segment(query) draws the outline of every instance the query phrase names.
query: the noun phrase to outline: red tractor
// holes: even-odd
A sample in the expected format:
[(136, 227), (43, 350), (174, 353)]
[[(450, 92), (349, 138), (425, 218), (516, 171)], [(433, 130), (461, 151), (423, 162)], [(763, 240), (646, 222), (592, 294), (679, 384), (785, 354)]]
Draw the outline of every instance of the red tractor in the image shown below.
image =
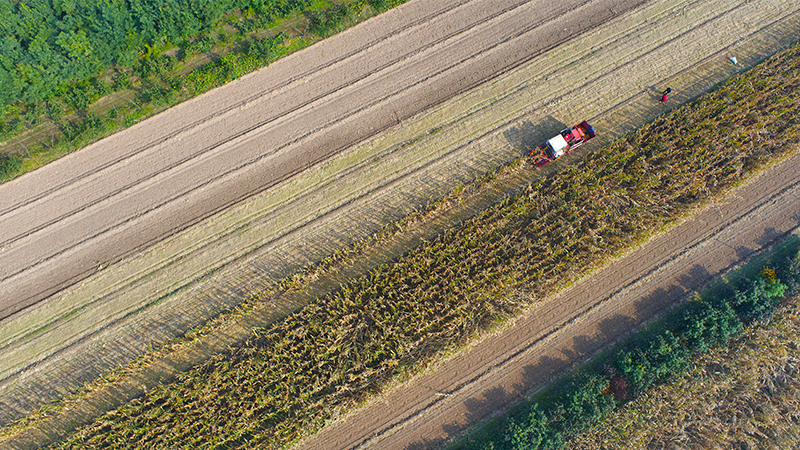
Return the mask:
[(582, 121), (573, 127), (565, 129), (556, 136), (552, 138), (530, 151), (528, 155), (537, 157), (534, 163), (537, 167), (541, 167), (550, 162), (568, 153), (596, 136), (592, 126), (586, 121)]

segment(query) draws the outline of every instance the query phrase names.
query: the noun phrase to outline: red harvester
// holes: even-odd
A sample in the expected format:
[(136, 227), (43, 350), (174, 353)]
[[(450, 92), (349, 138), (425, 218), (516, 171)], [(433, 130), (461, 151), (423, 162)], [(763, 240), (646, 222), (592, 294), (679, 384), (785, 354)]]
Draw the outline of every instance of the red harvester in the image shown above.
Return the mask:
[(586, 121), (582, 121), (573, 127), (565, 129), (555, 136), (529, 152), (529, 156), (536, 156), (537, 158), (534, 162), (538, 168), (568, 153), (596, 136), (592, 126)]

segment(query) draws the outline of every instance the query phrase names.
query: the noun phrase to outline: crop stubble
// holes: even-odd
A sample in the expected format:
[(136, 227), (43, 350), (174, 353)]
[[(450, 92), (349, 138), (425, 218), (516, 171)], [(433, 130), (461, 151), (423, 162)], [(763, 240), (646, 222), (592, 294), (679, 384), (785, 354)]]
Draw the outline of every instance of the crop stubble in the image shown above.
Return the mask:
[[(140, 313), (143, 308), (149, 308), (157, 316), (158, 303), (182, 289), (237, 257), (242, 259), (256, 247), (262, 255), (275, 247), (258, 248), (283, 232), (275, 234), (273, 230), (285, 230), (289, 220), (297, 227), (317, 219), (311, 226), (319, 231), (325, 224), (319, 217), (338, 220), (344, 213), (342, 206), (352, 217), (376, 217), (370, 224), (372, 228), (360, 232), (367, 235), (388, 220), (401, 216), (409, 211), (415, 202), (419, 204), (449, 189), (453, 183), (461, 182), (514, 156), (506, 146), (490, 148), (488, 152), (456, 147), (460, 154), (453, 154), (450, 146), (428, 146), (425, 153), (417, 146), (403, 145), (408, 139), (397, 144), (383, 143), (384, 147), (372, 148), (371, 157), (388, 155), (377, 162), (378, 170), (370, 167), (355, 172), (361, 177), (351, 182), (349, 196), (340, 203), (329, 203), (328, 209), (319, 210), (318, 195), (300, 200), (315, 207), (304, 208), (302, 203), (287, 205), (282, 193), (275, 204), (280, 222), (270, 221), (269, 214), (275, 214), (275, 208), (265, 214), (260, 208), (265, 205), (246, 204), (247, 212), (238, 216), (239, 223), (226, 221), (232, 217), (213, 223), (205, 235), (194, 230), (171, 243), (172, 254), (162, 245), (149, 254), (154, 258), (137, 259), (130, 264), (144, 266), (133, 270), (134, 278), (128, 275), (131, 266), (124, 269), (116, 268), (101, 274), (99, 284), (88, 283), (78, 288), (75, 296), (79, 298), (94, 298), (94, 303), (84, 307), (85, 301), (63, 298), (42, 308), (50, 318), (43, 320), (39, 317), (19, 321), (21, 328), (8, 327), (4, 328), (16, 334), (5, 341), (17, 341), (5, 352), (8, 356), (6, 374), (19, 370), (26, 362), (62, 352), (72, 343), (79, 342), (92, 332), (105, 332), (105, 327), (118, 321), (127, 321), (133, 312)], [(171, 318), (160, 320), (162, 330), (145, 329), (135, 340), (158, 341), (164, 335), (186, 327), (174, 323), (198, 316), (198, 307), (209, 308), (205, 296), (201, 301), (193, 300), (189, 305), (176, 301), (170, 302), (171, 307), (161, 307), (169, 313)], [(392, 181), (390, 186), (375, 186), (374, 181), (383, 179), (390, 171), (408, 179), (409, 184)], [(19, 338), (51, 321), (47, 329), (29, 341)], [(372, 202), (378, 212), (353, 211), (354, 198), (359, 206)], [(226, 234), (222, 242), (212, 242), (218, 237), (219, 225), (228, 232), (232, 227), (236, 233)], [(339, 230), (345, 229), (343, 243), (352, 238), (352, 227), (339, 225)], [(135, 348), (129, 341), (121, 357), (126, 359)], [(339, 194), (346, 191), (341, 182), (329, 191)], [(434, 174), (413, 175), (421, 166)], [(225, 275), (238, 281), (247, 277), (230, 275), (230, 271)], [(448, 158), (446, 168), (440, 161), (444, 153)], [(509, 48), (495, 50), (496, 58)], [(261, 279), (264, 270), (253, 270)], [(322, 253), (332, 250), (327, 247), (318, 250)], [(342, 177), (333, 171), (333, 179)], [(254, 217), (250, 216), (254, 208), (258, 211)], [(145, 281), (135, 287), (138, 278)], [(394, 160), (394, 165), (386, 164), (387, 160)], [(68, 320), (60, 320), (59, 316), (68, 316)], [(93, 328), (87, 329), (86, 323), (92, 323)], [(295, 242), (305, 240), (292, 236)], [(416, 196), (409, 200), (407, 192)], [(297, 212), (305, 212), (298, 220)], [(199, 249), (191, 255), (189, 249)], [(326, 200), (333, 199), (333, 195), (327, 195)], [(426, 128), (422, 133), (423, 137), (430, 128)], [(405, 165), (411, 169), (397, 169)], [(203, 261), (211, 261), (209, 268)], [(232, 289), (243, 290), (239, 285)], [(171, 256), (165, 261), (165, 253)], [(114, 311), (110, 317), (107, 311)], [(59, 339), (48, 338), (57, 335)], [(530, 32), (526, 38), (531, 39)]]

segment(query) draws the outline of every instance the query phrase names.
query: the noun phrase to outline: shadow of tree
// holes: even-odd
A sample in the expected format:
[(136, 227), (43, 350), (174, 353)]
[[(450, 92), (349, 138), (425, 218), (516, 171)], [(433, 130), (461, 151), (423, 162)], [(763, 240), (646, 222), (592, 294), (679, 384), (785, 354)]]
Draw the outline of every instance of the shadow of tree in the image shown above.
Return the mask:
[(480, 397), (470, 398), (464, 402), (469, 411), (464, 416), (462, 421), (443, 425), (442, 429), (448, 437), (435, 439), (422, 439), (405, 447), (405, 450), (434, 450), (439, 449), (452, 437), (460, 435), (464, 432), (489, 418), (518, 404), (528, 398), (524, 387), (535, 383), (540, 384), (542, 380), (546, 380), (547, 385), (557, 380), (556, 374), (571, 367), (572, 363), (567, 359), (557, 359), (545, 355), (540, 357), (536, 363), (527, 365), (523, 367), (522, 381), (509, 390), (501, 388), (493, 388), (483, 393)]
[[(782, 239), (786, 237), (791, 231), (781, 231), (776, 229), (772, 227), (767, 227), (764, 231), (760, 238), (755, 241), (762, 247), (769, 246)], [(800, 222), (797, 222), (794, 226), (800, 225)], [(797, 221), (797, 218), (792, 218), (794, 219)]]

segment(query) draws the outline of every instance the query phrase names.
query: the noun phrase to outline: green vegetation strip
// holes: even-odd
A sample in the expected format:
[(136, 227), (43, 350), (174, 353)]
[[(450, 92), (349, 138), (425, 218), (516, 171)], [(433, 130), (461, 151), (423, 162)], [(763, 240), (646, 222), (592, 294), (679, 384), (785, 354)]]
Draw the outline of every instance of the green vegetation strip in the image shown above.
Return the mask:
[[(348, 0), (341, 3), (310, 0), (175, 0), (107, 2), (3, 1), (0, 6), (0, 79), (0, 141), (15, 142), (0, 155), (0, 182), (13, 178), (151, 116), (165, 109), (269, 64), (273, 61), (400, 4), (408, 0)], [(32, 144), (22, 133), (34, 133), (37, 138)]]
[(643, 450), (657, 448), (784, 449), (797, 448), (800, 441), (800, 355), (800, 294), (779, 307), (770, 323), (757, 322), (750, 326), (741, 337), (724, 346), (694, 358), (687, 373), (650, 390), (638, 399), (627, 404), (587, 431), (568, 441), (568, 448), (575, 450), (604, 448), (609, 449)]
[(568, 439), (608, 416), (617, 406), (644, 395), (650, 388), (674, 375), (687, 372), (695, 355), (704, 353), (715, 347), (726, 346), (732, 338), (739, 337), (747, 325), (770, 318), (785, 294), (794, 295), (800, 292), (800, 257), (798, 240), (795, 236), (790, 245), (793, 252), (778, 253), (765, 267), (758, 261), (761, 272), (754, 275), (738, 277), (704, 292), (654, 325), (632, 337), (627, 343), (612, 350), (559, 386), (535, 396), (534, 400), (518, 407), (509, 416), (495, 421), (491, 426), (492, 430), (479, 437), (468, 438), (451, 448), (488, 450), (561, 449), (567, 445)]
[[(558, 174), (541, 179), (489, 209), (362, 278), (341, 287), (337, 293), (317, 300), (283, 322), (255, 331), (251, 339), (180, 376), (176, 382), (153, 389), (143, 397), (109, 413), (57, 445), (62, 448), (129, 447), (170, 447), (259, 445), (264, 448), (280, 448), (321, 427), (330, 418), (368, 398), (397, 377), (405, 376), (523, 307), (514, 291), (524, 288), (535, 297), (543, 297), (733, 185), (800, 142), (800, 46), (796, 46), (739, 76), (690, 105), (682, 107)], [(644, 370), (639, 384), (654, 375)]]

